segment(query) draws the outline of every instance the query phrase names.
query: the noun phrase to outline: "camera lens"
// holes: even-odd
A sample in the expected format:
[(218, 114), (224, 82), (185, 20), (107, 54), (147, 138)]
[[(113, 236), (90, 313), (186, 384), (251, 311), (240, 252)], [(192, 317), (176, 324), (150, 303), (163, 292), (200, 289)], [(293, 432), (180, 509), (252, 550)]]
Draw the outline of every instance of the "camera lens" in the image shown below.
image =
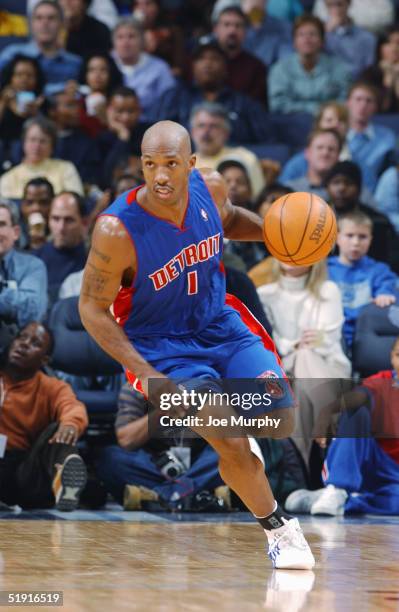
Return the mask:
[(168, 477), (174, 479), (172, 478), (176, 478), (180, 473), (180, 471), (177, 467), (173, 466), (170, 466), (168, 469)]

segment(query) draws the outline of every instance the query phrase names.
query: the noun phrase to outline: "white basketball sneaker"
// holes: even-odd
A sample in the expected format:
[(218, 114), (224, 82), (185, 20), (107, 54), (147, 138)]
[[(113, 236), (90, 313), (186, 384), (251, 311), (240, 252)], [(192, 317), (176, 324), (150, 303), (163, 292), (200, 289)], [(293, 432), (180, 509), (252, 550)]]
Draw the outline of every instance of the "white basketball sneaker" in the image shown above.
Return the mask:
[(274, 569), (298, 569), (309, 570), (313, 568), (315, 564), (315, 560), (310, 548), (303, 534), (297, 518), (293, 518), (289, 520), (283, 518), (284, 526), (274, 530), (267, 531), (268, 542), (269, 546), (268, 555), (272, 561)]
[(313, 515), (318, 515), (341, 516), (344, 514), (345, 503), (348, 497), (347, 493), (344, 489), (338, 488), (332, 485), (328, 485), (322, 490), (322, 494), (314, 501), (309, 512)]

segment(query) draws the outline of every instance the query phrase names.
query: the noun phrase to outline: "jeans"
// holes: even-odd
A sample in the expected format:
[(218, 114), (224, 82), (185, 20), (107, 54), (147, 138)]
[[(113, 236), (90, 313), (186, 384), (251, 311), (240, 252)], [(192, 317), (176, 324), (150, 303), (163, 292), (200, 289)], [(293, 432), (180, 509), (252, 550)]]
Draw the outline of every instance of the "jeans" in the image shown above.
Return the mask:
[[(339, 488), (343, 488), (350, 494), (345, 505), (345, 513), (367, 513), (389, 515), (399, 515), (399, 466), (380, 446), (377, 440), (369, 435), (365, 437), (339, 437), (333, 440), (328, 450), (323, 471), (325, 484), (331, 484)], [(370, 417), (367, 407), (362, 407), (353, 414), (345, 413), (341, 416), (338, 432), (339, 436), (362, 435), (367, 435), (367, 430), (370, 431)]]
[(165, 501), (177, 501), (178, 499), (205, 489), (212, 490), (218, 486), (224, 484), (219, 474), (218, 467), (218, 455), (210, 446), (206, 446), (193, 462), (190, 468), (176, 480), (168, 480), (163, 476), (153, 460), (151, 454), (143, 449), (128, 451), (116, 446), (109, 446), (102, 450), (97, 467), (97, 475), (103, 482), (106, 488), (120, 504), (122, 504), (125, 484), (141, 485), (153, 490)]

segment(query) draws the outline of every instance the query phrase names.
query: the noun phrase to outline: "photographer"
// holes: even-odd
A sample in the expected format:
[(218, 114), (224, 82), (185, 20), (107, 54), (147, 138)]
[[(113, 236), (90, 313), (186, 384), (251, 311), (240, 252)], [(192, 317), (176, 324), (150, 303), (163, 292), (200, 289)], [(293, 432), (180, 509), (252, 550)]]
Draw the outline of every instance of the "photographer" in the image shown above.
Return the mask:
[(47, 276), (46, 269), (42, 261), (35, 257), (25, 253), (18, 252), (13, 248), (20, 235), (20, 227), (18, 223), (18, 215), (14, 206), (6, 201), (0, 199), (0, 359), (16, 331), (33, 320), (42, 320), (46, 312), (47, 306)]
[(137, 510), (145, 507), (157, 509), (158, 505), (172, 509), (206, 511), (226, 511), (227, 507), (220, 497), (228, 488), (223, 486), (218, 492), (218, 498), (213, 495), (213, 490), (224, 484), (221, 479), (218, 470), (218, 459), (214, 450), (201, 439), (185, 437), (183, 429), (176, 437), (169, 439), (156, 439), (150, 437), (149, 426), (149, 404), (141, 393), (135, 391), (131, 385), (125, 384), (121, 389), (115, 426), (119, 446), (111, 446), (104, 448), (100, 456), (98, 467), (98, 476), (104, 483), (107, 489), (126, 510)]

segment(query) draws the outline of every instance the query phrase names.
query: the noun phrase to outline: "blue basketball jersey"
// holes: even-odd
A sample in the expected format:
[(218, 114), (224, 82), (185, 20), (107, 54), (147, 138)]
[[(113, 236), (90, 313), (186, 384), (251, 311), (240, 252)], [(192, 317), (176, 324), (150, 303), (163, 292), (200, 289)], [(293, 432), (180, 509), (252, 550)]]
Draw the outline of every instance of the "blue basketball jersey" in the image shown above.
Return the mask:
[(172, 337), (192, 335), (200, 332), (222, 312), (225, 301), (225, 278), (221, 261), (223, 245), (223, 228), (218, 210), (200, 173), (194, 169), (190, 174), (188, 199), (185, 216), (181, 227), (147, 211), (137, 202), (136, 195), (139, 188), (121, 195), (102, 214), (115, 216), (122, 222), (130, 236), (137, 260), (136, 274), (131, 287), (121, 288), (113, 306), (114, 316), (132, 342), (139, 337), (157, 336)]

